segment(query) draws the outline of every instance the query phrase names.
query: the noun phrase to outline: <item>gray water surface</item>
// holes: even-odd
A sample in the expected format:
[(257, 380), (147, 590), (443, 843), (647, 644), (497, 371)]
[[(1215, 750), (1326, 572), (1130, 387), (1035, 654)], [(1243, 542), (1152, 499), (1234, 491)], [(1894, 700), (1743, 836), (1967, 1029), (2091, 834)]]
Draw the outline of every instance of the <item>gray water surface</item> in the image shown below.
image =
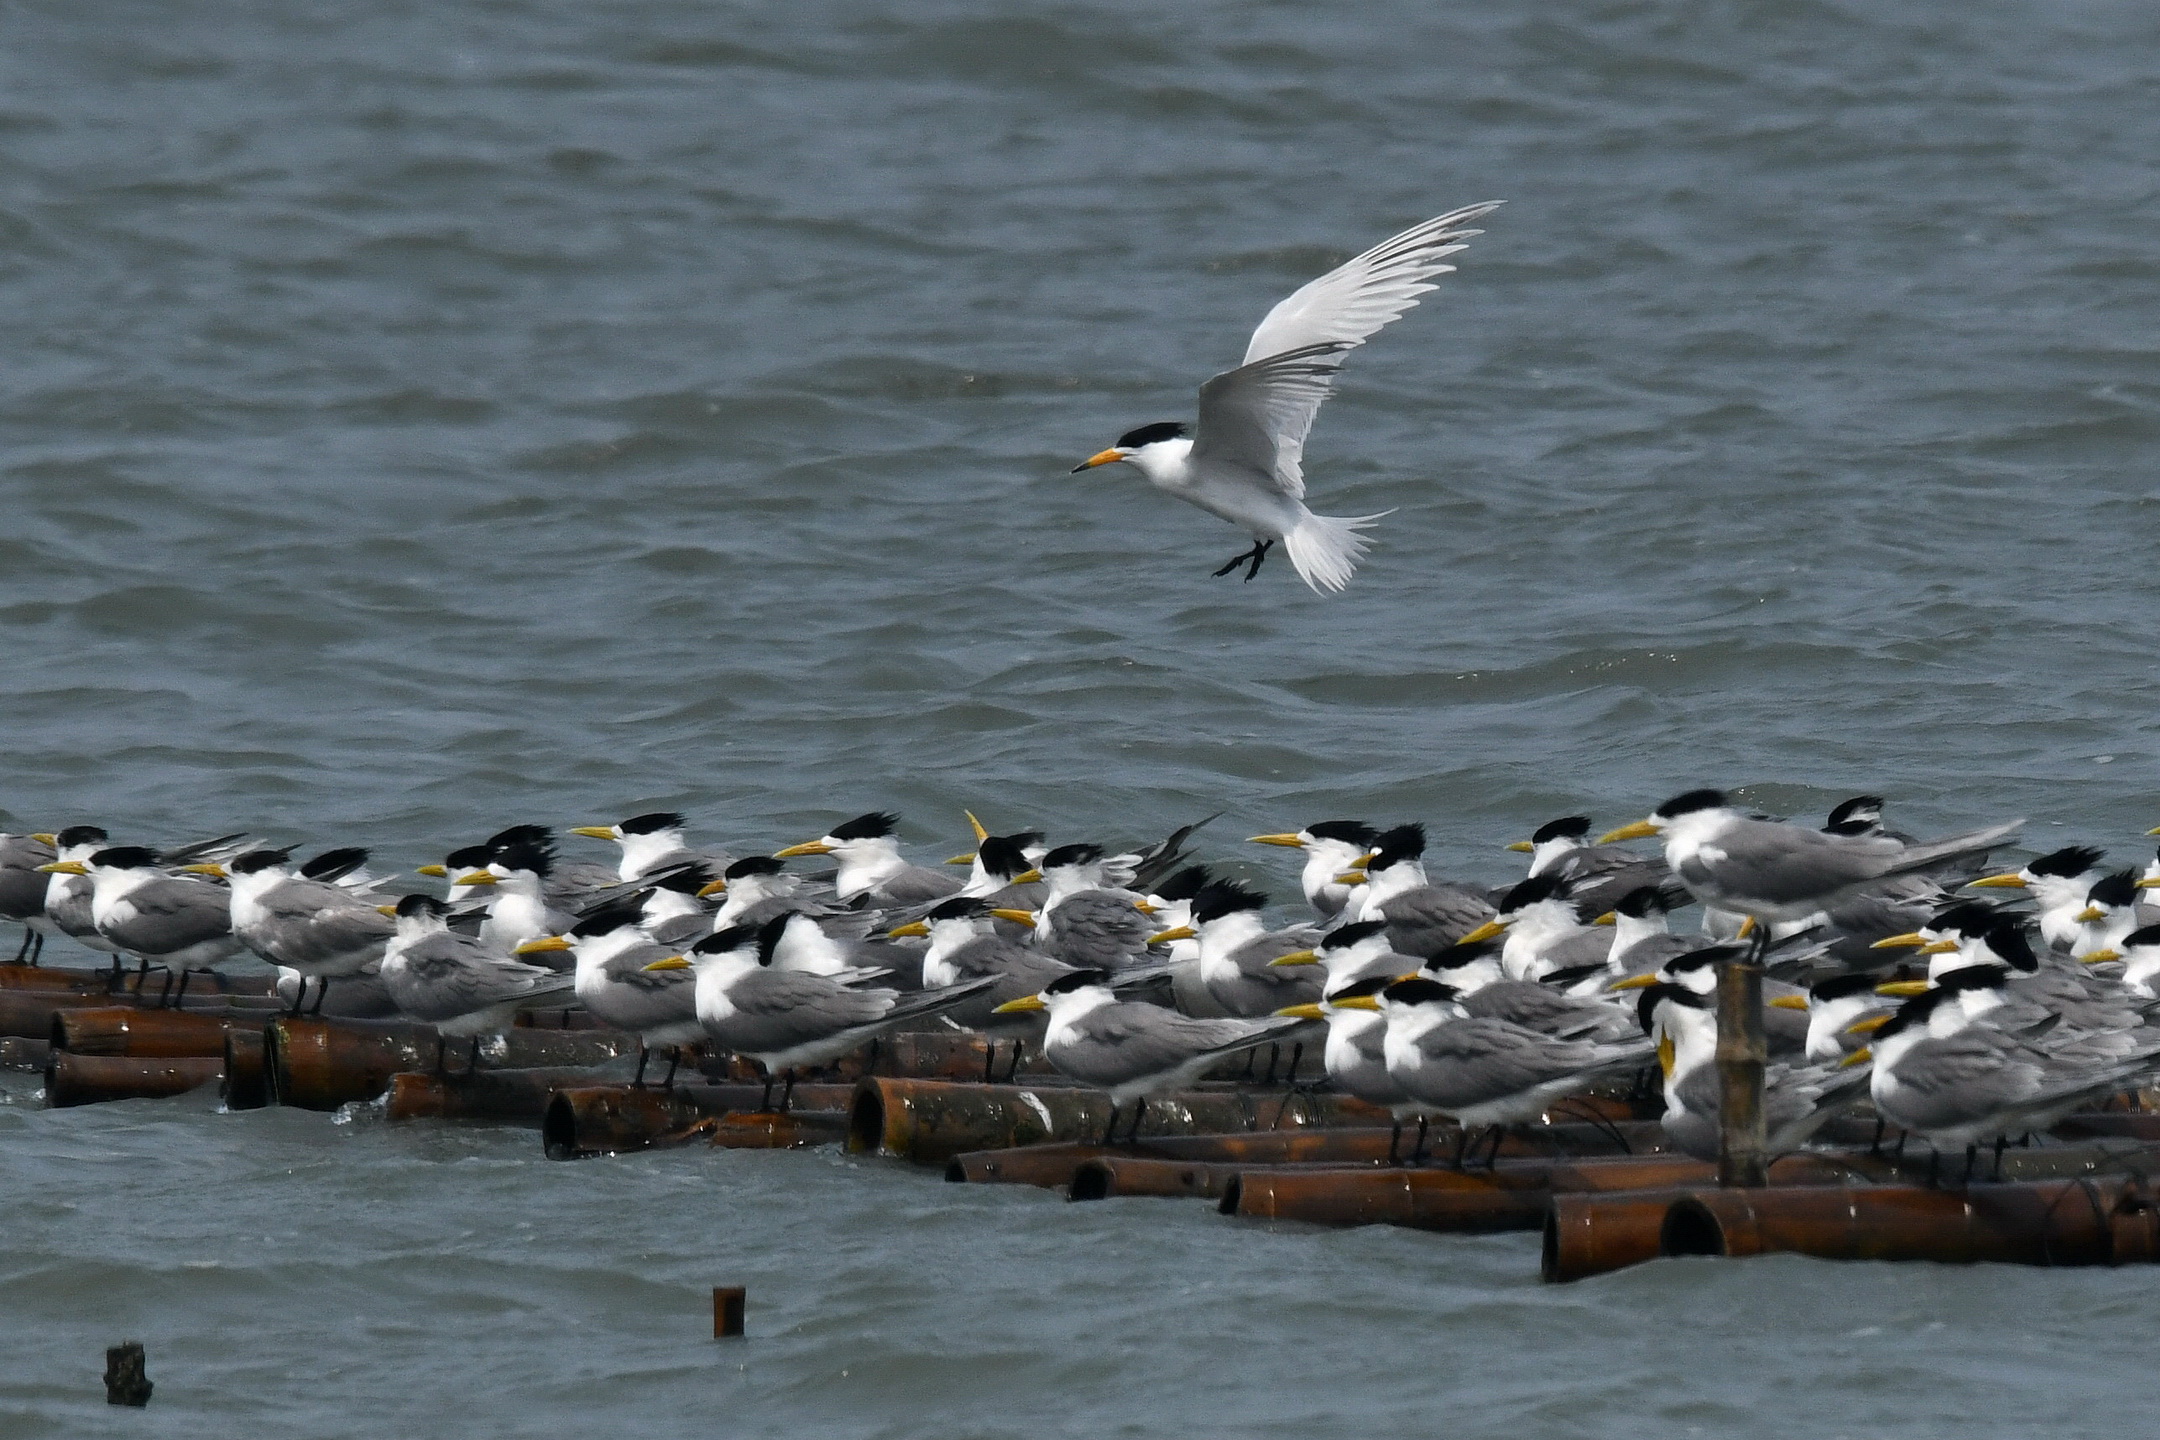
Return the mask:
[[(2152, 207), (2160, 12), (2139, 3), (1078, 4), (499, 0), (343, 6), (16, 4), (0, 17), (0, 714), (8, 830), (90, 821), (153, 842), (237, 829), (417, 863), (514, 820), (572, 824), (679, 806), (711, 840), (765, 847), (889, 805), (929, 859), (963, 846), (961, 813), (1125, 844), (1221, 809), (1206, 853), (1289, 887), (1240, 837), (1341, 814), (1430, 822), (1436, 870), (1502, 879), (1505, 841), (1572, 809), (1614, 824), (1698, 783), (1792, 814), (1875, 789), (1914, 831), (2031, 815), (2034, 839), (2141, 855), (2154, 797), (2153, 442), (2160, 437), (2160, 258)], [(606, 1429), (809, 1435), (1778, 1435), (2116, 1434), (2145, 1415), (2146, 1275), (1678, 1261), (1566, 1290), (1537, 1287), (1533, 1241), (1245, 1226), (1169, 1201), (1080, 1206), (820, 1155), (668, 1155), (550, 1166), (528, 1133), (215, 1113), (203, 1098), (43, 1114), (19, 1085), (0, 1117), (1, 1434), (583, 1435)], [(1276, 559), (1252, 585), (1207, 577), (1244, 539), (1115, 469), (1065, 473), (1130, 426), (1179, 417), (1281, 294), (1407, 223), (1482, 198), (1508, 199), (1438, 293), (1353, 358), (1306, 451), (1318, 509), (1395, 512), (1346, 596), (1315, 598)], [(97, 1403), (102, 1347), (142, 1337), (160, 1390), (146, 1417)], [(752, 1340), (731, 1350), (701, 1339), (711, 1284), (750, 1285)]]

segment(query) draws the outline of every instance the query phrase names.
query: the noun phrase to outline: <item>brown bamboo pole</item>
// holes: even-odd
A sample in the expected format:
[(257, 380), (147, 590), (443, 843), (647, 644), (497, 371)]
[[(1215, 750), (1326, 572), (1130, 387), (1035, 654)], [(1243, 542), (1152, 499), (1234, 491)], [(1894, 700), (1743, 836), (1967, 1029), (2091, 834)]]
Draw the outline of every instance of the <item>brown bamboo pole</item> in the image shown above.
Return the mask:
[(1718, 1029), (1715, 1057), (1720, 1085), (1720, 1153), (1717, 1183), (1732, 1187), (1760, 1187), (1767, 1184), (1767, 1147), (1763, 1099), (1767, 1054), (1762, 998), (1763, 971), (1758, 950), (1745, 956), (1726, 960), (1719, 968), (1716, 1002)]

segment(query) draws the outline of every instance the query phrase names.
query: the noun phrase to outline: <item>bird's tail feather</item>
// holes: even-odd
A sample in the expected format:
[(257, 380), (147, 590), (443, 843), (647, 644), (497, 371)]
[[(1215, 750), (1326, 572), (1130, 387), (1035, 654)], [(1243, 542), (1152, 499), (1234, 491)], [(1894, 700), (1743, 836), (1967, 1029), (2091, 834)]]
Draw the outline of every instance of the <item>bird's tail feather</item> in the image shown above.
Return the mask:
[(1335, 593), (1344, 589), (1371, 543), (1359, 533), (1394, 511), (1358, 517), (1333, 517), (1307, 513), (1284, 539), (1289, 558), (1299, 575), (1317, 593)]

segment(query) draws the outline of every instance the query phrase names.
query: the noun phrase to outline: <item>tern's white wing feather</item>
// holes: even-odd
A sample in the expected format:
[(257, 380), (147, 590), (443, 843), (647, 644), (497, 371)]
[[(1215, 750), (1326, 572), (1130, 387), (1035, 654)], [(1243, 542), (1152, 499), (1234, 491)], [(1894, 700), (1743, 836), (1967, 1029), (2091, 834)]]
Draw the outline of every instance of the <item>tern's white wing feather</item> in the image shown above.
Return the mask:
[(1191, 458), (1196, 467), (1229, 466), (1248, 472), (1292, 499), (1303, 498), (1302, 447), (1318, 409), (1328, 395), (1341, 358), (1353, 345), (1327, 342), (1279, 354), (1213, 377), (1200, 390), (1197, 436)]
[(1319, 344), (1357, 345), (1417, 304), (1416, 297), (1437, 287), (1427, 282), (1456, 268), (1442, 261), (1480, 231), (1463, 227), (1494, 210), (1501, 202), (1486, 202), (1466, 207), (1416, 225), (1300, 288), (1269, 311), (1252, 337), (1243, 364)]

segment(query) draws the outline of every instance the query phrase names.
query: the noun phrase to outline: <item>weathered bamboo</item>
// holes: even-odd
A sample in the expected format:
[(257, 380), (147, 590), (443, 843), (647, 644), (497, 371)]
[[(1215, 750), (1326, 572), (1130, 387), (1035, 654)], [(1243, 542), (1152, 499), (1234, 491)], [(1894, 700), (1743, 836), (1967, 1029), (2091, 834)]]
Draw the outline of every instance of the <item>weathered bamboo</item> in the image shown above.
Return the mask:
[(591, 1085), (592, 1075), (588, 1067), (553, 1067), (549, 1068), (484, 1070), (468, 1075), (459, 1070), (443, 1076), (430, 1072), (404, 1072), (391, 1076), (385, 1096), (385, 1113), (387, 1120), (442, 1119), (479, 1119), (538, 1128), (554, 1095), (563, 1088)]
[(223, 1069), (220, 1095), (225, 1108), (230, 1111), (248, 1110), (266, 1107), (270, 1102), (265, 1061), (265, 1035), (263, 1027), (234, 1025), (226, 1030), (224, 1038)]
[(55, 1050), (45, 1070), (45, 1104), (51, 1109), (137, 1098), (160, 1098), (183, 1094), (220, 1079), (223, 1061), (217, 1057), (183, 1057), (159, 1059), (106, 1056), (83, 1056)]
[[(1068, 1086), (1021, 1087), (866, 1076), (856, 1087), (849, 1141), (850, 1150), (900, 1156), (921, 1163), (940, 1164), (963, 1152), (1098, 1136), (1110, 1115), (1110, 1101), (1103, 1092)], [(1387, 1112), (1347, 1097), (1314, 1093), (1225, 1089), (1185, 1091), (1150, 1102), (1141, 1127), (1142, 1136), (1371, 1125)]]
[[(569, 1159), (644, 1149), (707, 1118), (723, 1114), (759, 1114), (766, 1095), (763, 1085), (678, 1085), (669, 1091), (651, 1085), (638, 1090), (624, 1085), (560, 1087), (547, 1104), (542, 1123), (543, 1150), (551, 1159)], [(820, 1083), (797, 1085), (792, 1105), (806, 1111), (837, 1111), (845, 1108), (854, 1094), (853, 1087)]]
[(1246, 1167), (1232, 1164), (1177, 1160), (1128, 1155), (1101, 1155), (1081, 1161), (1072, 1169), (1067, 1198), (1078, 1201), (1137, 1196), (1217, 1199)]
[[(438, 1039), (431, 1027), (389, 1023), (331, 1022), (287, 1017), (276, 1020), (266, 1029), (266, 1064), (272, 1096), (279, 1104), (315, 1110), (334, 1110), (343, 1104), (374, 1099), (386, 1092), (393, 1074), (436, 1068)], [(510, 1030), (499, 1045), (491, 1041), (482, 1048), (482, 1069), (523, 1069), (600, 1064), (636, 1051), (635, 1038), (611, 1032), (522, 1029)], [(451, 1039), (447, 1047), (447, 1068), (462, 1071), (469, 1042)]]
[[(0, 991), (37, 992), (69, 992), (132, 997), (140, 986), (147, 1001), (155, 1004), (166, 987), (166, 973), (153, 969), (146, 977), (139, 974), (132, 962), (116, 971), (110, 966), (93, 968), (0, 964)], [(275, 977), (259, 970), (240, 974), (196, 971), (189, 980), (189, 998), (200, 994), (211, 998), (274, 997)]]
[(1500, 1161), (1492, 1170), (1439, 1168), (1244, 1168), (1223, 1186), (1219, 1209), (1226, 1214), (1338, 1226), (1385, 1224), (1450, 1231), (1532, 1230), (1543, 1225), (1554, 1192), (1619, 1191), (1712, 1183), (1716, 1167), (1681, 1155), (1572, 1161)]
[[(56, 1010), (49, 1035), (53, 1048), (85, 1055), (124, 1055), (142, 1058), (202, 1057), (223, 1054), (225, 1034), (235, 1023), (229, 1015), (217, 1016), (190, 1011), (108, 1006)], [(239, 1022), (259, 1030), (263, 1022), (258, 1017)]]
[(2042, 1266), (2109, 1265), (2160, 1261), (2160, 1207), (2140, 1177), (2100, 1176), (2076, 1179), (1975, 1185), (1960, 1190), (1906, 1186), (1780, 1186), (1763, 1189), (1696, 1188), (1611, 1195), (1556, 1195), (1546, 1233), (1544, 1271), (1548, 1280), (1570, 1281), (1660, 1256), (1795, 1253), (1828, 1259), (1923, 1260), (1945, 1263), (1997, 1262)]
[(49, 1041), (28, 1039), (20, 1037), (0, 1037), (0, 1070), (36, 1073), (42, 1073), (53, 1051)]
[(68, 991), (21, 990), (0, 990), (0, 1036), (49, 1040), (55, 1016), (69, 1010), (110, 1007), (113, 1002), (107, 997), (97, 994)]
[(1718, 1031), (1715, 1054), (1719, 1083), (1720, 1152), (1717, 1182), (1731, 1187), (1759, 1187), (1767, 1184), (1767, 1142), (1763, 1099), (1767, 1060), (1767, 1044), (1762, 998), (1763, 968), (1758, 954), (1751, 951), (1745, 958), (1729, 958), (1719, 967), (1716, 1000)]

